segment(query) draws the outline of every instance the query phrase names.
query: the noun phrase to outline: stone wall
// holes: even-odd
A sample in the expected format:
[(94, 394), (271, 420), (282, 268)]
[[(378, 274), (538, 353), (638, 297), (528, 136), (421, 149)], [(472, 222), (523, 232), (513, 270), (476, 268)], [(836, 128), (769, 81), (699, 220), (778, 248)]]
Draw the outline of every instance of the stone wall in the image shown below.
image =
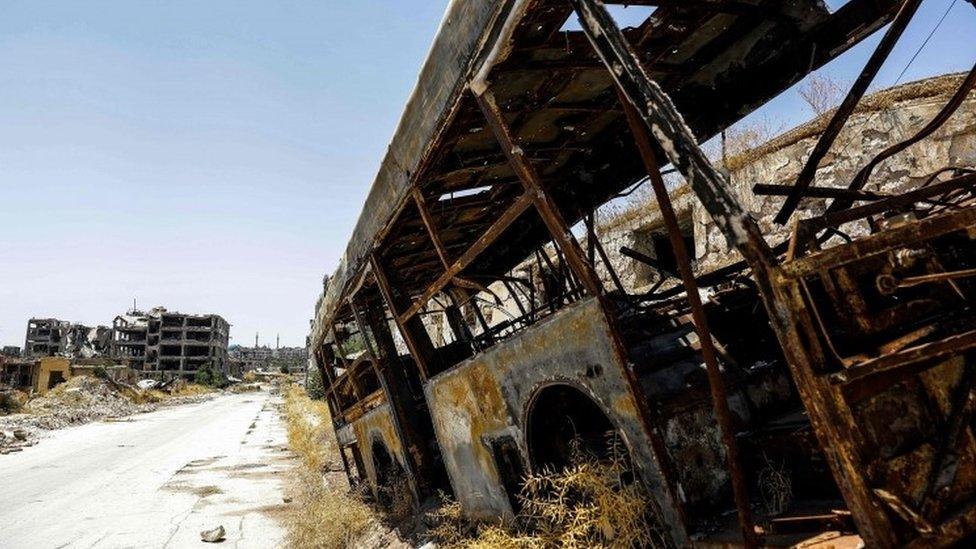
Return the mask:
[[(820, 165), (815, 182), (817, 186), (846, 187), (861, 168), (884, 149), (915, 134), (937, 114), (962, 81), (963, 75), (949, 75), (910, 83), (873, 94), (865, 98)], [(755, 183), (792, 185), (829, 119), (829, 113), (796, 128), (755, 149), (729, 159), (726, 170), (735, 195), (757, 220), (770, 245), (777, 245), (789, 236), (789, 226), (776, 226), (772, 221), (785, 197), (755, 195), (751, 190)], [(929, 137), (884, 162), (876, 168), (866, 190), (897, 193), (913, 188), (944, 167), (976, 167), (976, 93), (971, 95), (945, 124)], [(633, 205), (599, 225), (598, 234), (625, 287), (631, 291), (645, 289), (654, 280), (647, 280), (643, 265), (619, 253), (620, 246), (627, 246), (656, 257), (646, 235), (663, 229), (656, 205), (651, 202)], [(690, 219), (693, 225), (695, 268), (700, 274), (737, 261), (738, 254), (729, 250), (724, 238), (696, 198), (683, 185), (671, 193), (679, 218)], [(808, 218), (821, 214), (827, 205), (824, 199), (805, 199), (794, 218)], [(598, 267), (604, 277), (606, 270)]]

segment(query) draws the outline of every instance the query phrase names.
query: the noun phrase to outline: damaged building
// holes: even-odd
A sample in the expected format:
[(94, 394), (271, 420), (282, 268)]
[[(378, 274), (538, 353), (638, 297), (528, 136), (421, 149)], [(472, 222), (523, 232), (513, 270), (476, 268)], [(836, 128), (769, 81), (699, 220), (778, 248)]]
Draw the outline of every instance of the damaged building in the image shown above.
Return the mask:
[[(417, 503), (441, 490), (452, 492), (468, 517), (487, 521), (514, 516), (523, 474), (570, 465), (573, 443), (599, 454), (608, 432), (615, 433), (629, 454), (634, 481), (644, 484), (670, 541), (677, 546), (792, 546), (826, 534), (875, 547), (954, 545), (976, 533), (976, 452), (972, 398), (976, 373), (976, 171), (973, 100), (976, 70), (867, 97), (865, 92), (920, 5), (914, 0), (852, 0), (832, 12), (818, 0), (778, 2), (626, 2), (652, 6), (641, 24), (621, 29), (599, 0), (454, 0), (450, 5), (342, 259), (316, 307), (309, 347), (322, 377), (347, 473), (375, 490), (404, 476)], [(861, 73), (835, 111), (721, 167), (698, 146), (876, 32), (882, 35)], [(657, 205), (630, 213), (633, 231), (598, 226), (596, 211), (641, 184), (650, 188)], [(768, 498), (770, 470), (789, 485), (789, 498)], [(664, 181), (665, 168), (681, 178), (676, 189)]]
[(291, 373), (299, 373), (305, 371), (307, 364), (307, 349), (303, 347), (284, 347), (272, 348), (265, 346), (257, 347), (235, 347), (230, 350), (229, 355), (231, 359), (240, 363), (240, 372), (255, 371), (285, 371)]
[(229, 323), (219, 315), (213, 314), (194, 315), (170, 311), (162, 307), (156, 307), (146, 312), (134, 309), (116, 317), (113, 322), (113, 357), (123, 362), (134, 370), (168, 376), (178, 375), (193, 376), (197, 370), (208, 369), (228, 374), (229, 364), (228, 355)]
[(108, 356), (111, 350), (112, 333), (110, 328), (103, 326), (92, 327), (52, 318), (32, 318), (28, 320), (23, 357), (28, 358), (37, 358), (57, 356), (71, 358), (94, 358)]

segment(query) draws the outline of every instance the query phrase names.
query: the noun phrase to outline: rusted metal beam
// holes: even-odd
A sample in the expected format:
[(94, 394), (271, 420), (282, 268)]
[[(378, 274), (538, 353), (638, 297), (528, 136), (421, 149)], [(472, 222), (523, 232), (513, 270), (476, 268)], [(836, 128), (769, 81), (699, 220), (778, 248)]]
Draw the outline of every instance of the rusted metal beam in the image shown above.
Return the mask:
[(384, 268), (375, 250), (370, 256), (371, 270), (386, 304), (391, 313), (417, 367), (422, 381), (427, 381), (429, 369), (428, 361), (431, 355), (429, 337), (424, 342), (418, 333), (416, 325), (410, 325), (403, 321), (397, 311), (398, 301), (387, 276)]
[(882, 66), (907, 27), (921, 3), (921, 0), (904, 0), (891, 25), (849, 91), (844, 100), (835, 112), (807, 160), (796, 181), (793, 192), (786, 200), (774, 220), (777, 224), (785, 224), (798, 206), (805, 190), (810, 186), (814, 179), (820, 163), (826, 155)]
[(596, 250), (608, 273), (615, 287), (622, 295), (627, 293), (617, 273), (604, 248), (594, 230), (593, 239)]
[(446, 271), (450, 267), (450, 262), (445, 248), (436, 229), (436, 226), (430, 213), (426, 201), (418, 187), (414, 187), (412, 191), (412, 195), (421, 217), (421, 219), (430, 237), (436, 251)]
[[(335, 396), (334, 391), (335, 379), (333, 367), (331, 361), (327, 356), (332, 354), (330, 349), (328, 353), (323, 352), (320, 355), (322, 362), (318, 364), (320, 373), (322, 377), (325, 396), (334, 420), (338, 419), (342, 411), (337, 398)], [(322, 347), (324, 351), (328, 348), (323, 344)]]
[(596, 262), (595, 255), (595, 246), (594, 242), (595, 238), (594, 217), (594, 211), (592, 210), (582, 216), (587, 233), (587, 242), (586, 240), (587, 247), (586, 251), (588, 260), (590, 264), (595, 266)]
[(486, 249), (520, 216), (525, 212), (532, 203), (532, 199), (527, 193), (517, 199), (452, 265), (418, 298), (413, 303), (408, 309), (397, 317), (402, 324), (417, 314), (432, 297), (444, 289), (454, 277), (462, 272), (467, 267)]
[(714, 414), (717, 421), (723, 442), (740, 526), (746, 548), (758, 547), (759, 543), (750, 508), (746, 478), (741, 466), (725, 382), (718, 363), (717, 355), (684, 239), (656, 158), (651, 137), (646, 126), (636, 110), (622, 93), (620, 99), (643, 162), (648, 173), (661, 215), (667, 229), (680, 277), (685, 288), (708, 377)]
[(549, 195), (544, 190), (540, 179), (533, 165), (526, 159), (524, 151), (517, 143), (491, 91), (486, 90), (480, 94), (475, 94), (478, 103), (501, 148), (509, 159), (509, 163), (524, 186), (536, 209), (552, 236), (555, 243), (564, 254), (571, 269), (583, 285), (589, 295), (596, 296), (602, 294), (602, 286), (591, 265), (584, 260), (585, 255), (569, 229), (567, 223)]
[(729, 190), (727, 181), (708, 160), (688, 127), (668, 96), (647, 74), (639, 59), (601, 2), (597, 0), (569, 0), (576, 12), (583, 30), (628, 102), (635, 108), (672, 165), (682, 174), (730, 245), (739, 251), (752, 264), (772, 265), (774, 261), (773, 255), (757, 226)]
[[(374, 348), (375, 342), (366, 337), (367, 332), (366, 328), (369, 326), (364, 319), (354, 300), (354, 295), (350, 295), (347, 299), (348, 305), (352, 311), (357, 327), (362, 335), (366, 350), (370, 357), (373, 370), (378, 379), (382, 382), (383, 378), (380, 370), (379, 359), (379, 354), (378, 350)], [(387, 395), (389, 397), (388, 391), (384, 391)]]
[[(802, 198), (825, 198), (864, 201), (871, 201), (886, 198), (886, 195), (868, 191), (854, 190), (843, 188), (811, 186), (805, 189), (802, 193)], [(752, 189), (753, 193), (757, 195), (770, 196), (788, 196), (795, 191), (793, 186), (767, 184), (755, 184)]]
[(626, 246), (621, 246), (619, 250), (621, 254), (644, 264), (656, 270), (659, 274), (668, 276), (666, 277), (680, 278), (680, 274), (665, 268), (656, 260), (647, 255)]

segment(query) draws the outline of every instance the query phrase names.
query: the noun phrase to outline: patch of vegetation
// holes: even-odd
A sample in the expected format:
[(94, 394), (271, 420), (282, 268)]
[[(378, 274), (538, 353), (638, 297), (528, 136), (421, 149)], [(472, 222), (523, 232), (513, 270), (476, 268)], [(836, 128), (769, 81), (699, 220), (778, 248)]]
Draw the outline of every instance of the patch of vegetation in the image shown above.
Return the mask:
[(22, 397), (23, 393), (19, 394), (14, 391), (4, 391), (0, 393), (0, 415), (4, 415), (16, 413), (22, 411), (23, 405), (26, 398)]
[(196, 371), (194, 379), (196, 384), (218, 388), (224, 388), (231, 384), (224, 373), (219, 370), (207, 367)]
[(632, 470), (625, 450), (616, 437), (611, 437), (607, 457), (599, 457), (585, 450), (580, 441), (574, 441), (573, 465), (563, 470), (547, 470), (542, 473), (526, 477), (519, 497), (522, 507), (513, 524), (474, 525), (464, 519), (460, 504), (449, 499), (434, 516), (437, 523), (429, 532), (434, 541), (443, 547), (474, 549), (499, 547), (521, 549), (554, 548), (627, 547), (670, 547), (668, 537), (659, 519), (660, 513), (640, 482), (632, 481)]
[(290, 385), (285, 392), (285, 415), (289, 446), (299, 457), (300, 465), (295, 473), (297, 490), (290, 512), (285, 517), (287, 532), (286, 544), (290, 547), (311, 548), (342, 548), (355, 546), (355, 540), (364, 532), (375, 517), (372, 510), (361, 499), (350, 493), (329, 485), (323, 478), (323, 471), (332, 463), (338, 460), (338, 447), (331, 429), (331, 419), (325, 402), (312, 400), (300, 386)]
[(309, 368), (307, 375), (305, 389), (308, 396), (314, 400), (322, 400), (325, 396), (325, 388), (320, 373), (317, 368)]

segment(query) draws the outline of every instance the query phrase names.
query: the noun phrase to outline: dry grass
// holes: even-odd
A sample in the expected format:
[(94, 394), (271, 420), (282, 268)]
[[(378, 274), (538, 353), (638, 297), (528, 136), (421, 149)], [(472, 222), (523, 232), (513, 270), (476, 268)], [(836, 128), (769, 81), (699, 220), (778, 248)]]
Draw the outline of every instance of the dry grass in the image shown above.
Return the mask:
[(621, 481), (630, 477), (629, 459), (621, 444), (614, 437), (611, 441), (607, 457), (599, 457), (583, 450), (580, 444), (575, 444), (574, 465), (560, 471), (547, 470), (541, 474), (526, 476), (520, 498), (523, 508), (512, 525), (471, 525), (462, 519), (461, 506), (456, 502), (448, 501), (435, 516), (438, 523), (430, 532), (438, 544), (446, 547), (479, 548), (497, 547), (514, 549), (616, 547), (669, 547), (667, 537), (658, 519), (660, 515), (641, 483)]
[(290, 510), (285, 517), (287, 532), (286, 543), (288, 547), (301, 548), (342, 548), (355, 546), (355, 541), (366, 529), (373, 518), (372, 510), (358, 498), (352, 495), (346, 489), (328, 485), (323, 476), (323, 472), (338, 459), (338, 447), (330, 427), (331, 419), (325, 402), (311, 400), (298, 385), (290, 385), (285, 392), (285, 414), (289, 445), (292, 451), (298, 455), (301, 463), (295, 472), (296, 493)]
[(195, 383), (186, 383), (186, 384), (173, 391), (170, 395), (175, 397), (203, 395), (212, 393), (216, 390), (212, 387)]
[(154, 389), (142, 390), (134, 388), (127, 388), (120, 391), (121, 394), (135, 404), (146, 404), (163, 402), (170, 399), (180, 397), (190, 397), (204, 395), (213, 393), (215, 389), (211, 387), (194, 383), (180, 383), (170, 392)]
[(338, 447), (332, 435), (330, 426), (331, 422), (329, 411), (325, 402), (312, 400), (306, 394), (303, 388), (297, 385), (290, 385), (285, 392), (285, 413), (289, 446), (300, 458), (304, 467), (311, 471), (322, 472), (328, 463), (338, 458)]
[(758, 479), (759, 491), (762, 497), (764, 509), (769, 516), (778, 516), (787, 510), (793, 500), (792, 481), (784, 465), (773, 464), (765, 455), (766, 465), (759, 473)]

